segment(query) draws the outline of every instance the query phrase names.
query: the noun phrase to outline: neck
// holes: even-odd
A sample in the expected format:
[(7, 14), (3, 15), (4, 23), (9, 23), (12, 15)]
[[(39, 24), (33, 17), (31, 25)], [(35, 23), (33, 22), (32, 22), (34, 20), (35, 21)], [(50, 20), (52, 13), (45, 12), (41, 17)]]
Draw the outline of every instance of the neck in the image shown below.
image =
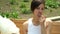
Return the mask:
[(39, 19), (38, 19), (34, 17), (33, 16), (33, 21), (32, 19), (33, 24), (37, 26), (38, 25), (40, 25)]

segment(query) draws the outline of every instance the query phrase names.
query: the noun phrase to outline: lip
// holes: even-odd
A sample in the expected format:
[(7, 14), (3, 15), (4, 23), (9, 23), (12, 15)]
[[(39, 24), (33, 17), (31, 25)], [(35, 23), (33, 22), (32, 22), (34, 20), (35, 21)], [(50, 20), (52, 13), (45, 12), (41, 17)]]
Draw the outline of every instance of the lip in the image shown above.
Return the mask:
[(36, 16), (41, 17), (42, 14), (39, 14)]

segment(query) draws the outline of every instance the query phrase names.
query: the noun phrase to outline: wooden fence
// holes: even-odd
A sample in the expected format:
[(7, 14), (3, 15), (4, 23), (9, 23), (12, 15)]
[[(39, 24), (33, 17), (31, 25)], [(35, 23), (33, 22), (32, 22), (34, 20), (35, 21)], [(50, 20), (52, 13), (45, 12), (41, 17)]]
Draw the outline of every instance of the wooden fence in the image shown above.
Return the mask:
[[(53, 21), (49, 27), (51, 29), (47, 31), (49, 31), (49, 34), (60, 34), (60, 22), (57, 22)], [(23, 20), (11, 19), (17, 26), (19, 29), (20, 27), (20, 34), (23, 34), (23, 32), (22, 29), (23, 31), (22, 24), (27, 20)]]
[(11, 19), (16, 25), (20, 30), (20, 34), (23, 34), (23, 30), (22, 25), (26, 20), (20, 19), (22, 20), (18, 19)]

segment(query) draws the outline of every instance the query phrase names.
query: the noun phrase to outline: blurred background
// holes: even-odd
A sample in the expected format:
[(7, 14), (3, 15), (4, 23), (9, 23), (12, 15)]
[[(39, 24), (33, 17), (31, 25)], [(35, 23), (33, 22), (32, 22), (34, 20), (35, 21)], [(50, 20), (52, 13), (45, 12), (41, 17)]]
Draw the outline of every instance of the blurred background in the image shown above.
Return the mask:
[[(27, 19), (31, 17), (32, 13), (30, 9), (30, 5), (32, 0), (0, 0), (0, 15), (4, 16), (2, 17), (12, 18), (23, 19)], [(45, 0), (46, 2), (45, 1), (45, 6), (44, 15), (47, 17), (60, 16), (60, 0)]]

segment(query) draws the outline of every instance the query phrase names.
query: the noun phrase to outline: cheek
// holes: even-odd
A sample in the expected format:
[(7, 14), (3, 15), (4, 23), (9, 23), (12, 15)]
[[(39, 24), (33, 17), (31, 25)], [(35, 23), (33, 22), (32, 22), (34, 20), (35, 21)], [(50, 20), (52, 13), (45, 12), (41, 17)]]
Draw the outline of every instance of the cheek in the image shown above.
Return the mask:
[(42, 12), (44, 11), (40, 11), (40, 14), (44, 13)]
[(38, 11), (42, 13), (43, 13), (43, 10)]
[(38, 14), (38, 10), (34, 10), (34, 14), (37, 15)]
[(35, 10), (34, 13), (35, 15), (39, 14), (43, 14), (43, 10)]

